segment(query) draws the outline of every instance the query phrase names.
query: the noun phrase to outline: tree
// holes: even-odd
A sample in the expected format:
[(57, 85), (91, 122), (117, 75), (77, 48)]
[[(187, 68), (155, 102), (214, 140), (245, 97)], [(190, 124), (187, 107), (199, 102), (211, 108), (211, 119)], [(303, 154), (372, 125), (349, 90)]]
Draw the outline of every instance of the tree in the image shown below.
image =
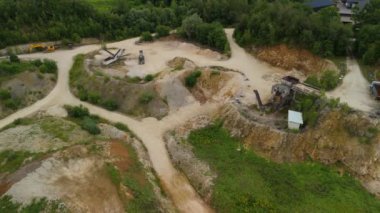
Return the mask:
[(181, 27), (184, 32), (186, 36), (186, 37), (190, 39), (195, 37), (196, 35), (198, 25), (199, 26), (204, 22), (198, 14), (194, 14), (186, 18), (182, 21), (182, 25)]
[(159, 37), (157, 38), (168, 36), (170, 32), (170, 28), (166, 26), (160, 25), (156, 28), (157, 37)]

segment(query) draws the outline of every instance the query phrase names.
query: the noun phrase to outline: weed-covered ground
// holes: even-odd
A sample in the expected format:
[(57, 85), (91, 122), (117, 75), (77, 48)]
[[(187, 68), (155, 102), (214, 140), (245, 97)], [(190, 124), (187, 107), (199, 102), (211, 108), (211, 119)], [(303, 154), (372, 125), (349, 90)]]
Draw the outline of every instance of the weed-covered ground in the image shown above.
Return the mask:
[[(5, 145), (0, 146), (0, 212), (94, 212), (95, 210), (107, 212), (111, 210), (117, 212), (157, 212), (161, 207), (147, 174), (148, 170), (139, 160), (138, 154), (132, 144), (134, 140), (130, 134), (124, 131), (129, 131), (127, 126), (120, 124), (111, 125), (100, 119), (88, 113), (88, 110), (82, 107), (67, 107), (69, 118), (37, 117), (18, 120), (0, 131), (0, 140), (6, 140)], [(118, 138), (113, 138), (112, 134), (123, 135)], [(97, 182), (94, 188), (93, 182)]]
[(211, 202), (213, 207), (219, 212), (378, 212), (380, 208), (380, 201), (370, 194), (352, 177), (348, 174), (340, 174), (336, 169), (311, 162), (291, 164), (278, 164), (257, 156), (254, 152), (243, 150), (239, 151), (239, 140), (232, 138), (226, 130), (222, 128), (220, 123), (199, 130), (193, 131), (187, 140), (194, 148), (195, 155), (209, 164), (217, 174)]

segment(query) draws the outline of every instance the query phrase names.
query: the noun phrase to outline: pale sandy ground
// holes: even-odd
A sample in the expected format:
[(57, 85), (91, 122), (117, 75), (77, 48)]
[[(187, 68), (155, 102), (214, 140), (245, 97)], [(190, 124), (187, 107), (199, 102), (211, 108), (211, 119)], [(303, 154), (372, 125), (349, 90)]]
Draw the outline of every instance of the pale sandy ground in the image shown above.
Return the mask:
[[(78, 54), (91, 52), (99, 49), (100, 45), (89, 45), (80, 47), (73, 50), (59, 51), (47, 54), (41, 53), (21, 56), (24, 58), (48, 58), (57, 61), (59, 69), (58, 80), (57, 85), (47, 97), (37, 102), (31, 106), (21, 110), (0, 121), (0, 128), (12, 123), (16, 119), (28, 116), (40, 111), (48, 111), (60, 114), (56, 106), (62, 106), (66, 104), (75, 105), (81, 104), (88, 108), (92, 114), (96, 114), (107, 119), (112, 122), (121, 122), (127, 125), (142, 141), (147, 149), (154, 168), (162, 183), (164, 189), (181, 212), (213, 212), (204, 202), (195, 191), (186, 178), (174, 168), (170, 160), (163, 140), (163, 136), (165, 132), (179, 126), (194, 117), (214, 111), (224, 102), (223, 97), (217, 97), (215, 101), (201, 105), (197, 102), (188, 101), (191, 103), (183, 107), (173, 107), (177, 109), (166, 117), (159, 121), (153, 118), (148, 118), (138, 121), (116, 112), (110, 112), (102, 108), (86, 103), (80, 101), (71, 94), (69, 88), (69, 71), (73, 63), (73, 57)], [(222, 66), (240, 71), (244, 74), (238, 78), (234, 78), (230, 86), (240, 96), (244, 96), (247, 102), (255, 102), (252, 91), (254, 89), (258, 89), (265, 102), (270, 94), (271, 87), (276, 79), (264, 77), (286, 72), (280, 69), (274, 68), (264, 63), (260, 62), (249, 54), (235, 43), (232, 37), (233, 30), (229, 28), (226, 32), (231, 45), (232, 57), (228, 60), (220, 60), (215, 55), (205, 52), (201, 52), (197, 49), (189, 45), (179, 43), (171, 44), (167, 42), (157, 42), (149, 44), (135, 45), (136, 38), (110, 44), (107, 47), (125, 48), (127, 53), (138, 53), (139, 50), (144, 50), (147, 64), (138, 68), (142, 72), (141, 76), (149, 73), (153, 74), (166, 67), (166, 62), (178, 56), (187, 58), (195, 62), (200, 66), (208, 66), (213, 65)], [(239, 88), (235, 87), (239, 84)]]
[(340, 98), (340, 101), (346, 103), (350, 106), (356, 109), (367, 112), (371, 112), (373, 110), (377, 107), (379, 107), (379, 103), (374, 100), (370, 95), (369, 88), (370, 83), (366, 80), (362, 74), (359, 66), (356, 60), (351, 59), (347, 59), (348, 74), (344, 77), (343, 82), (340, 86), (333, 91), (327, 94), (328, 97), (336, 98)]

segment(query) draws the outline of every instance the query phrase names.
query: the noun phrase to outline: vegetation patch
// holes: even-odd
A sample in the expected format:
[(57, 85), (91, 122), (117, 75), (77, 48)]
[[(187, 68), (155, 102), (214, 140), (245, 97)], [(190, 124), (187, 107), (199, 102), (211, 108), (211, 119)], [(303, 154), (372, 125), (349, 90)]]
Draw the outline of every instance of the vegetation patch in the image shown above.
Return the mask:
[(215, 184), (212, 197), (212, 206), (219, 212), (259, 212), (308, 212), (318, 210), (323, 212), (342, 211), (349, 209), (353, 212), (363, 211), (370, 212), (376, 212), (380, 207), (380, 201), (370, 194), (355, 180), (349, 174), (340, 175), (335, 169), (311, 162), (288, 164), (280, 164), (272, 162), (258, 156), (249, 150), (237, 151), (240, 141), (231, 137), (227, 131), (223, 129), (221, 122), (205, 128), (192, 132), (187, 140), (194, 148), (195, 155), (209, 164), (218, 174)]
[(72, 119), (75, 122), (80, 125), (82, 129), (87, 131), (88, 132), (93, 135), (97, 135), (101, 133), (100, 129), (97, 125), (99, 121), (99, 119), (97, 116), (93, 115), (90, 114), (87, 108), (86, 108), (81, 105), (82, 106), (65, 106), (66, 111), (67, 109), (68, 114)]
[(125, 207), (127, 212), (156, 212), (160, 205), (157, 200), (154, 193), (152, 186), (147, 177), (143, 165), (139, 162), (137, 154), (135, 150), (129, 145), (125, 145), (129, 157), (128, 161), (130, 162), (127, 169), (122, 171), (120, 170), (114, 165), (110, 163), (106, 164), (106, 169), (109, 176), (114, 184), (119, 188), (120, 184), (124, 185), (132, 195), (132, 198), (128, 198)]
[(314, 74), (308, 77), (305, 81), (305, 83), (309, 84), (315, 87), (317, 87), (326, 91), (330, 91), (336, 88), (339, 84), (341, 82), (340, 77), (335, 71), (331, 70), (326, 70), (319, 78), (318, 76)]
[(0, 198), (0, 212), (15, 213), (19, 212), (22, 213), (32, 213), (47, 212), (51, 212), (64, 213), (69, 212), (62, 203), (58, 200), (54, 201), (50, 201), (45, 198), (39, 199), (34, 199), (31, 203), (27, 205), (23, 205), (19, 203), (15, 202), (12, 201), (12, 197), (7, 195)]
[(26, 161), (30, 161), (35, 158), (38, 157), (38, 154), (30, 153), (31, 152), (21, 151), (6, 150), (1, 152), (0, 153), (0, 174), (3, 173), (11, 173), (15, 171), (23, 165)]
[(185, 85), (190, 88), (193, 88), (196, 84), (199, 77), (201, 77), (202, 72), (198, 70), (191, 72), (185, 79)]

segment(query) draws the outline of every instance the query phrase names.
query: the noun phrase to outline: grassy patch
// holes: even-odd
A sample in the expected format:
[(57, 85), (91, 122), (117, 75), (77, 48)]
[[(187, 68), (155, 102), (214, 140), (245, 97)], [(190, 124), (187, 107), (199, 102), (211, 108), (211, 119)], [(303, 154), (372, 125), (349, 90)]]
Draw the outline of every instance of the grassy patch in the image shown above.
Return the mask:
[(11, 173), (15, 171), (22, 166), (27, 159), (30, 158), (32, 159), (38, 156), (38, 154), (30, 153), (31, 152), (20, 151), (7, 150), (0, 152), (0, 173)]
[(153, 188), (146, 175), (143, 165), (139, 162), (138, 157), (136, 152), (130, 145), (126, 145), (129, 155), (130, 159), (130, 163), (127, 171), (119, 171), (114, 165), (110, 164), (106, 165), (107, 172), (111, 179), (113, 183), (117, 186), (121, 183), (129, 189), (133, 196), (133, 198), (127, 201), (125, 205), (126, 209), (126, 212), (159, 212), (158, 209), (159, 204), (156, 198), (154, 193)]
[(19, 203), (15, 202), (12, 201), (10, 196), (7, 195), (0, 198), (0, 212), (9, 213), (14, 213), (18, 212), (25, 213), (30, 213), (51, 212), (61, 212), (59, 213), (69, 212), (63, 205), (59, 205), (62, 203), (59, 201), (49, 201), (45, 198), (39, 199), (34, 199), (29, 205), (23, 206)]
[(58, 119), (52, 118), (45, 118), (42, 123), (41, 121), (40, 127), (47, 133), (53, 136), (62, 140), (63, 141), (68, 142), (69, 138), (76, 126), (74, 124), (66, 122), (66, 121)]
[(219, 212), (337, 212), (377, 212), (380, 207), (380, 202), (363, 188), (360, 183), (348, 175), (341, 176), (333, 169), (317, 163), (310, 162), (290, 164), (278, 164), (260, 157), (250, 151), (237, 151), (239, 141), (231, 137), (228, 132), (219, 125), (214, 125), (192, 132), (187, 140), (193, 145), (196, 156), (205, 161), (217, 172), (218, 176), (215, 183), (212, 199), (212, 206)]

